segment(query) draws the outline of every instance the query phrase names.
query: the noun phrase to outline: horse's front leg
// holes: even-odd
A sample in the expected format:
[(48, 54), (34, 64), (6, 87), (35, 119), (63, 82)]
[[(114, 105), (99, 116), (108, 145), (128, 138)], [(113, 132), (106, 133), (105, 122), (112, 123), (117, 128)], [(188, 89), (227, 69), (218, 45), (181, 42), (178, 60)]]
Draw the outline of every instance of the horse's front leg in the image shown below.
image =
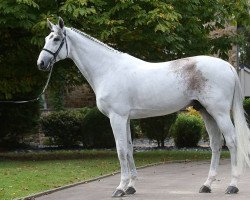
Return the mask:
[(121, 180), (119, 185), (114, 192), (113, 191), (112, 197), (119, 197), (125, 195), (125, 191), (128, 185), (130, 179), (128, 163), (128, 157), (127, 159), (128, 154), (127, 135), (127, 129), (128, 117), (120, 116), (116, 114), (111, 114), (110, 117), (110, 121), (113, 132), (115, 139), (118, 157), (120, 162), (121, 172)]
[(133, 157), (133, 145), (131, 136), (130, 121), (131, 120), (128, 120), (127, 127), (127, 135), (128, 151), (128, 158), (127, 156), (129, 166), (130, 174), (130, 181), (127, 188), (125, 192), (127, 194), (134, 194), (136, 192), (135, 187), (135, 182), (137, 178), (137, 172)]

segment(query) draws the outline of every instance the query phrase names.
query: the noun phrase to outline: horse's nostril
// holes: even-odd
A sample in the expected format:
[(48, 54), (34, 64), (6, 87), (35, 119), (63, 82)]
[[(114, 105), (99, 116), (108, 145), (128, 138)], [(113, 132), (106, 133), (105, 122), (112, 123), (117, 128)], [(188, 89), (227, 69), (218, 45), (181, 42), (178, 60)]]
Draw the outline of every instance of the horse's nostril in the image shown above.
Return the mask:
[(41, 61), (38, 65), (38, 66), (40, 69), (44, 68), (44, 61)]
[(40, 67), (44, 67), (44, 61), (41, 61), (40, 66)]

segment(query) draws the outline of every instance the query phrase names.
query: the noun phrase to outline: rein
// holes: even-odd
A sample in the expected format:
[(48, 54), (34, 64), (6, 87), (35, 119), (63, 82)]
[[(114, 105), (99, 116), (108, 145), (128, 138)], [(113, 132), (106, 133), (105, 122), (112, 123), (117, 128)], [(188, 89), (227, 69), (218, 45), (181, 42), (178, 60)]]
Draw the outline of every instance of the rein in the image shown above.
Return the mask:
[[(13, 101), (15, 100), (11, 101), (0, 101), (0, 103), (8, 103), (19, 104), (33, 102), (38, 101), (40, 98), (44, 93), (48, 86), (51, 76), (53, 69), (53, 64), (50, 70), (50, 74), (49, 72), (48, 78), (44, 87), (42, 91), (38, 96), (38, 97), (33, 99), (27, 100)], [(47, 49), (43, 48), (42, 50), (43, 50), (53, 55), (52, 63), (54, 63), (55, 62), (58, 55), (64, 44), (64, 43), (66, 44), (67, 56), (68, 58), (68, 47), (66, 39), (66, 32), (63, 34), (65, 35), (64, 38), (63, 38), (61, 43), (56, 52), (53, 52)]]

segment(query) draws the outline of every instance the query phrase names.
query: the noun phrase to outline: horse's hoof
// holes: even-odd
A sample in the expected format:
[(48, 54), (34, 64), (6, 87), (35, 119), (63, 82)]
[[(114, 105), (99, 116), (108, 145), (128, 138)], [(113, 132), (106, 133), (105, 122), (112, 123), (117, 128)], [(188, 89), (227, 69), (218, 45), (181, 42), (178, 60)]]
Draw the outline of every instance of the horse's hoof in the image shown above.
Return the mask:
[(239, 189), (237, 187), (233, 186), (229, 186), (226, 190), (226, 192), (224, 193), (229, 194), (235, 194), (239, 192)]
[(134, 187), (128, 187), (125, 192), (128, 196), (129, 195), (135, 194), (136, 191)]
[(125, 192), (122, 190), (118, 189), (114, 191), (112, 195), (112, 197), (121, 197), (125, 195)]
[(207, 186), (204, 185), (200, 188), (199, 193), (211, 193), (211, 188)]

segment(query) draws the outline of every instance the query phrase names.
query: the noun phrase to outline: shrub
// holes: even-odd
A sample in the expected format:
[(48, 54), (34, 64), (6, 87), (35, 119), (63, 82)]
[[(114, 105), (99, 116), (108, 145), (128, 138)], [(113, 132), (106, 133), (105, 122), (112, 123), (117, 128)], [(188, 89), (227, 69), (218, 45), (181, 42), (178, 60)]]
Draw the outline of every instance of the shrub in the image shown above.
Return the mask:
[(20, 144), (21, 140), (25, 135), (29, 134), (34, 133), (38, 124), (39, 116), (40, 116), (39, 107), (39, 103), (37, 102), (32, 103), (20, 104), (0, 104), (0, 124), (1, 122), (0, 131), (0, 148), (11, 149), (20, 148), (18, 147), (23, 147), (23, 144)]
[[(201, 118), (201, 117), (200, 113), (191, 106), (186, 109), (188, 115), (194, 115), (200, 118)], [(209, 136), (205, 127), (204, 121), (203, 123), (204, 124), (203, 127), (202, 132), (202, 136), (201, 136), (203, 141), (209, 141)]]
[(92, 109), (88, 111), (84, 120), (82, 128), (83, 129), (81, 137), (81, 140), (85, 148), (110, 148), (115, 147), (115, 142), (114, 138), (109, 119), (104, 115), (96, 108), (92, 108)]
[(196, 147), (198, 143), (201, 138), (202, 131), (204, 126), (202, 119), (199, 116), (187, 114), (185, 113), (180, 113), (177, 118), (172, 131), (173, 136), (175, 144), (178, 148), (187, 147)]
[(53, 112), (41, 118), (41, 127), (46, 136), (49, 136), (51, 140), (52, 144), (53, 144), (66, 147), (70, 147), (74, 146), (78, 144), (80, 140), (80, 135), (82, 135), (82, 124), (84, 120), (84, 118), (86, 114), (89, 109), (87, 108), (83, 108), (85, 109), (81, 109), (71, 110), (65, 111)]
[(172, 113), (174, 114), (171, 114), (164, 116), (149, 118), (142, 119), (140, 122), (141, 128), (143, 133), (145, 133), (148, 138), (152, 140), (156, 140), (158, 144), (158, 147), (164, 147), (164, 141), (169, 135), (169, 131), (173, 123), (175, 122), (176, 118), (176, 113)]

